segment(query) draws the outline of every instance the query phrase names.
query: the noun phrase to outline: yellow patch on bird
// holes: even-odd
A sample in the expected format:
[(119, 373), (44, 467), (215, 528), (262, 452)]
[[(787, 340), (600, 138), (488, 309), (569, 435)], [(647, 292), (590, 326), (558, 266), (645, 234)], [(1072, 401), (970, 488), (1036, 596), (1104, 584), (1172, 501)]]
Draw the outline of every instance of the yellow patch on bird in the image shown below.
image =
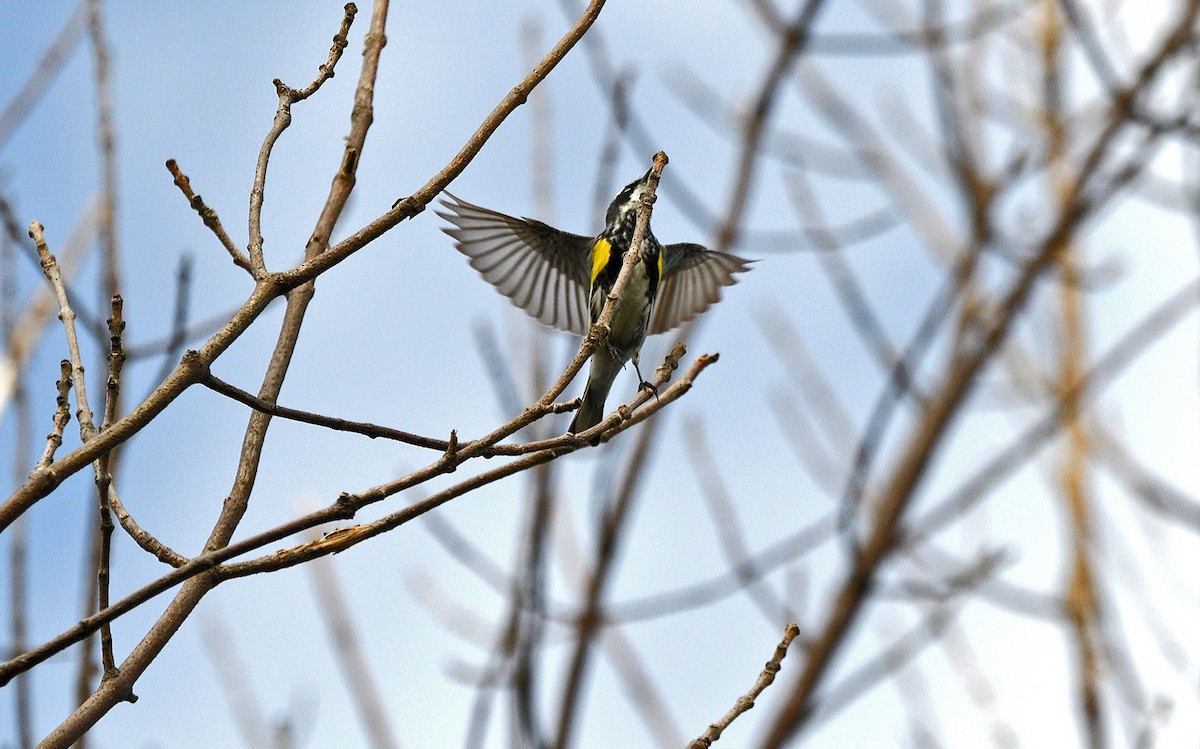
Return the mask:
[(658, 277), (660, 284), (662, 280), (663, 266), (663, 258), (664, 252), (661, 248), (659, 252), (658, 263)]
[(591, 284), (594, 285), (598, 276), (609, 262), (611, 247), (610, 242), (604, 238), (598, 238), (593, 245), (592, 259)]

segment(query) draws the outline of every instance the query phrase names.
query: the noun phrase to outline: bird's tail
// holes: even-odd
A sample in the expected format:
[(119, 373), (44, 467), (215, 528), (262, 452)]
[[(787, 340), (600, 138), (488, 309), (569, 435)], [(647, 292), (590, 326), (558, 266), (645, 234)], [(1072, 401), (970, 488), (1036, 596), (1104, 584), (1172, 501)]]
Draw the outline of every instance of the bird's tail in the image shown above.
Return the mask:
[(592, 355), (589, 372), (589, 376), (580, 407), (567, 431), (572, 434), (585, 431), (596, 425), (603, 419), (606, 399), (616, 375), (622, 368), (623, 362), (615, 358), (607, 348), (603, 346)]

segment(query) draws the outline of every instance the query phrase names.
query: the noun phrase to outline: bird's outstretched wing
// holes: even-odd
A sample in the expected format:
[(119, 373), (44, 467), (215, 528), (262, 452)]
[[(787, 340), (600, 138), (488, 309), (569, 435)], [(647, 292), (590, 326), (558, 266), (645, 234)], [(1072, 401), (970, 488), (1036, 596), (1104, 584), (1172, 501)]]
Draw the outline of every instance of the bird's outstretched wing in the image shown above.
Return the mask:
[(467, 256), (472, 267), (515, 304), (544, 324), (580, 335), (585, 335), (589, 326), (587, 296), (590, 283), (590, 259), (593, 239), (561, 231), (535, 220), (509, 216), (466, 202), (445, 191), (441, 203), (444, 210), (436, 213), (451, 224), (441, 229), (454, 239), (456, 248)]
[(720, 299), (720, 288), (736, 283), (735, 274), (748, 270), (752, 262), (729, 254), (708, 250), (700, 245), (683, 243), (663, 246), (663, 270), (656, 302), (654, 316), (649, 332), (653, 334), (668, 331), (695, 317)]

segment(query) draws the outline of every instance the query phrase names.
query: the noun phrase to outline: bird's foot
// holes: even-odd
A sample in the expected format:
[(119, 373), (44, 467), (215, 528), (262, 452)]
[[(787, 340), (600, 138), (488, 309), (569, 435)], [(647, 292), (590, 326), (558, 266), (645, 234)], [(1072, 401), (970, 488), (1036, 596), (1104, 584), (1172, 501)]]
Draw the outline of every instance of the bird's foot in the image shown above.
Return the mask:
[(639, 390), (645, 389), (650, 391), (654, 396), (657, 401), (659, 394), (657, 386), (643, 378), (637, 363), (636, 358), (633, 362), (639, 381)]

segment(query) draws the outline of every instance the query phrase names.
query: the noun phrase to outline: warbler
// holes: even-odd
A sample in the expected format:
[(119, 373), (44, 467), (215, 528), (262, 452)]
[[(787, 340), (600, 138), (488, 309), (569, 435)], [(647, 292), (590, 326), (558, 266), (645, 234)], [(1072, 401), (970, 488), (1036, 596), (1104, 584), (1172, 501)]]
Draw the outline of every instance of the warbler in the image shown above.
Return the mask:
[[(569, 233), (530, 218), (516, 218), (472, 204), (445, 192), (438, 214), (451, 225), (442, 228), (481, 276), (517, 305), (544, 324), (579, 335), (586, 335), (590, 326), (598, 320), (633, 240), (639, 204), (650, 176), (650, 172), (626, 186), (608, 206), (604, 229), (594, 238)], [(617, 374), (630, 359), (637, 369), (638, 355), (647, 334), (666, 332), (695, 317), (720, 299), (720, 288), (737, 282), (733, 275), (748, 270), (751, 261), (689, 243), (661, 245), (647, 227), (631, 276), (617, 301), (607, 341), (592, 354), (587, 385), (579, 408), (567, 432), (584, 432), (603, 419), (605, 402)], [(637, 371), (641, 386), (649, 385)]]

